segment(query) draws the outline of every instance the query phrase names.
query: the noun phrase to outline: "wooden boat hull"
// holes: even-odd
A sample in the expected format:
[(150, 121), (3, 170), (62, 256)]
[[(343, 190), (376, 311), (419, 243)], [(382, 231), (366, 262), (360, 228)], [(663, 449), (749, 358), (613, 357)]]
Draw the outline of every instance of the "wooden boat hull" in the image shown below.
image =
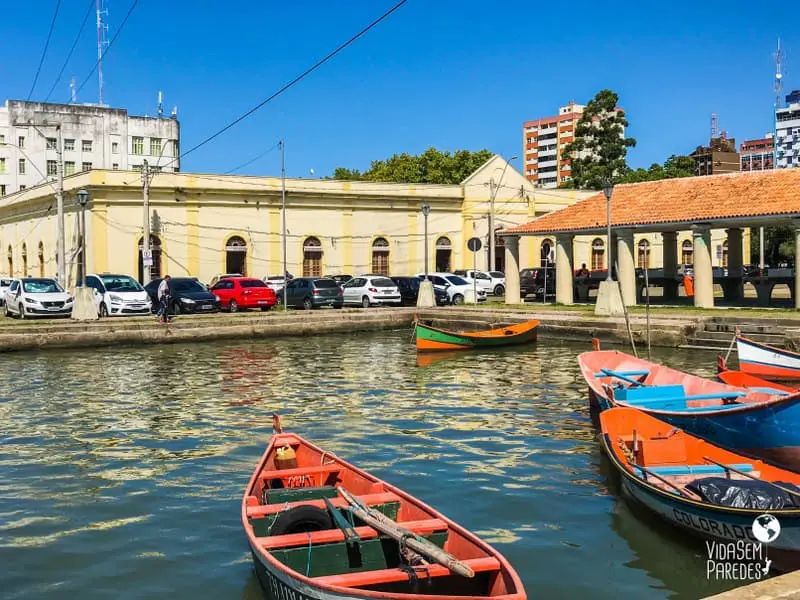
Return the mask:
[(777, 348), (738, 336), (736, 339), (739, 367), (742, 372), (762, 377), (778, 379), (800, 379), (800, 354)]
[(479, 348), (487, 348), (528, 343), (536, 340), (539, 321), (533, 320), (506, 327), (483, 331), (469, 332), (456, 332), (435, 328), (416, 321), (415, 330), (416, 346), (419, 351), (446, 351)]
[(799, 389), (777, 383), (765, 380), (741, 371), (726, 370), (718, 373), (718, 379), (724, 383), (738, 387), (745, 388), (766, 393), (773, 394), (784, 395), (796, 393)]
[[(520, 578), (503, 556), (476, 536), (411, 496), (293, 434), (281, 432), (273, 437), (246, 489), (242, 503), (242, 520), (258, 578), (268, 596), (277, 600), (305, 599), (396, 600), (527, 600)], [(282, 518), (295, 519), (291, 511), (312, 509), (332, 517), (339, 510), (339, 520), (347, 521), (347, 503), (336, 486), (342, 486), (365, 504), (388, 515), (394, 510), (394, 520), (414, 533), (415, 539), (439, 539), (434, 545), (456, 556), (475, 571), (475, 578), (464, 578), (433, 562), (410, 575), (408, 567), (391, 566), (400, 562), (401, 549), (396, 541), (356, 519), (353, 530), (357, 535), (355, 542), (345, 542), (345, 532), (332, 520), (320, 529), (281, 529), (275, 525)], [(276, 461), (277, 449), (287, 446), (296, 450), (296, 465), (282, 470)], [(486, 594), (464, 593), (476, 589), (487, 590)], [(375, 566), (376, 559), (393, 563)]]
[[(600, 416), (602, 433), (601, 442), (605, 452), (620, 475), (624, 493), (646, 507), (667, 522), (693, 535), (721, 542), (743, 542), (761, 544), (753, 533), (753, 522), (757, 517), (767, 513), (778, 518), (781, 527), (779, 536), (771, 543), (762, 546), (764, 560), (768, 558), (773, 561), (783, 570), (792, 570), (800, 567), (800, 508), (788, 508), (772, 510), (726, 507), (680, 495), (675, 491), (654, 484), (657, 480), (645, 474), (637, 475), (614, 442), (615, 432), (609, 426), (609, 421), (622, 420), (630, 423), (629, 432), (643, 427), (643, 418), (658, 423), (656, 419), (635, 409), (619, 407), (606, 411)], [(782, 470), (763, 463), (756, 462), (752, 465), (761, 472), (764, 481), (782, 481), (797, 485), (800, 481), (800, 474)], [(731, 465), (751, 460), (701, 441), (695, 438), (703, 455), (707, 455), (721, 463)], [(661, 435), (670, 433), (670, 425), (661, 421)], [(693, 437), (680, 431), (675, 437), (676, 444), (681, 442), (680, 436)], [(642, 464), (647, 468), (653, 465)]]
[[(614, 351), (587, 352), (578, 357), (581, 369), (590, 389), (590, 400), (600, 411), (617, 406), (637, 408), (655, 417), (722, 447), (753, 455), (792, 468), (800, 468), (800, 393), (777, 395), (754, 390), (747, 390), (688, 374)], [(647, 382), (654, 385), (666, 385), (681, 382), (689, 394), (732, 393), (746, 393), (735, 406), (721, 404), (693, 407), (691, 411), (666, 410), (626, 402), (608, 396), (607, 380), (596, 377), (603, 364), (612, 369), (631, 371), (649, 371)]]

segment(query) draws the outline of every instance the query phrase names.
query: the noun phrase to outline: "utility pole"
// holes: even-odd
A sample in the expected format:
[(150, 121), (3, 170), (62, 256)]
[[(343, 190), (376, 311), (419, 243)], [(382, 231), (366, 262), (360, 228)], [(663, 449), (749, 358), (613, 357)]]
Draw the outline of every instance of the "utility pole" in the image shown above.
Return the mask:
[(150, 217), (149, 198), (150, 188), (149, 165), (148, 161), (144, 159), (142, 167), (143, 187), (143, 230), (144, 232), (142, 246), (142, 252), (143, 278), (142, 285), (146, 285), (150, 282), (152, 258), (150, 246)]
[(66, 276), (65, 235), (64, 202), (64, 175), (63, 152), (62, 134), (61, 125), (56, 125), (57, 135), (57, 187), (56, 192), (57, 214), (57, 227), (58, 231), (57, 240), (57, 277), (60, 284), (66, 289), (67, 285)]
[(488, 249), (489, 247), (488, 258), (487, 271), (493, 270), (493, 260), (495, 252), (494, 225), (495, 186), (494, 180), (492, 177), (489, 182), (490, 194), (490, 209), (488, 217), (488, 232), (489, 240)]
[(284, 274), (283, 300), (284, 310), (288, 310), (287, 306), (288, 302), (287, 297), (288, 275), (287, 260), (286, 225), (286, 200), (285, 177), (285, 142), (282, 138), (280, 141), (281, 151), (281, 188), (282, 210), (282, 259)]

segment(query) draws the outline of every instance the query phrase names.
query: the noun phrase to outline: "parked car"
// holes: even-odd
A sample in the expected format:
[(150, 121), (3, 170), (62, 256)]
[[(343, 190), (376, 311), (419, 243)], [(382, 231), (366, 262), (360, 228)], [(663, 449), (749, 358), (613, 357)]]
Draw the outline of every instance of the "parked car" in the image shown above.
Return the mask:
[[(403, 276), (405, 277), (390, 277), (397, 286), (401, 296), (401, 304), (404, 306), (416, 306), (418, 298), (420, 286), (422, 280), (417, 277)], [(449, 296), (446, 290), (442, 287), (433, 285), (436, 304), (441, 306), (450, 304)]]
[(393, 280), (383, 275), (376, 276), (356, 276), (345, 283), (342, 287), (344, 304), (359, 305), (367, 308), (373, 305), (400, 305), (402, 301), (400, 291)]
[(86, 276), (85, 285), (93, 289), (97, 311), (100, 317), (150, 314), (152, 309), (152, 302), (147, 292), (135, 279), (128, 275), (108, 274), (90, 274)]
[(245, 276), (241, 273), (228, 273), (226, 274), (218, 274), (213, 277), (212, 278), (207, 287), (210, 289), (212, 287), (220, 280), (224, 278), (239, 277)]
[(505, 277), (503, 273), (497, 271), (487, 272), (475, 270), (457, 270), (453, 273), (461, 277), (471, 284), (475, 281), (478, 288), (482, 289), (488, 294), (492, 294), (496, 296), (502, 296), (505, 291)]
[(324, 306), (331, 306), (337, 310), (343, 307), (343, 293), (341, 287), (334, 279), (325, 277), (302, 277), (291, 279), (279, 295), (278, 302), (283, 304), (283, 297), (285, 293), (287, 306), (302, 308), (308, 310)]
[(23, 279), (12, 279), (10, 284), (5, 293), (4, 312), (5, 316), (16, 316), (22, 319), (34, 316), (71, 316), (73, 305), (73, 297), (61, 287), (56, 280), (48, 278), (25, 278)]
[(533, 294), (538, 298), (542, 298), (545, 296), (555, 296), (556, 283), (555, 268), (548, 266), (549, 267), (529, 268), (520, 270), (520, 292), (522, 300), (528, 295)]
[(9, 278), (2, 278), (0, 281), (0, 306), (4, 305), (5, 301), (5, 293), (8, 288), (11, 284), (13, 280)]
[(268, 276), (264, 278), (264, 281), (268, 287), (272, 289), (277, 295), (283, 288), (285, 284), (285, 276)]
[[(428, 278), (435, 286), (439, 286), (445, 289), (448, 294), (451, 304), (458, 305), (463, 304), (465, 299), (465, 295), (471, 291), (473, 286), (461, 277), (455, 275), (451, 273), (429, 273)], [(486, 301), (486, 292), (478, 287), (476, 300), (478, 303)], [(421, 273), (416, 276), (422, 280), (425, 280), (425, 274)]]
[(331, 276), (329, 277), (333, 279), (341, 286), (342, 285), (353, 278), (351, 275), (341, 274), (337, 275)]
[(236, 313), (239, 309), (258, 308), (263, 311), (267, 311), (277, 303), (276, 293), (264, 281), (255, 278), (239, 277), (222, 278), (209, 290), (216, 296), (219, 301), (221, 309), (225, 309)]
[[(175, 277), (170, 279), (171, 300), (168, 309), (171, 314), (219, 312), (220, 307), (218, 298), (194, 278), (186, 277)], [(144, 286), (151, 300), (154, 311), (160, 304), (158, 297), (158, 287), (162, 280), (156, 279)]]

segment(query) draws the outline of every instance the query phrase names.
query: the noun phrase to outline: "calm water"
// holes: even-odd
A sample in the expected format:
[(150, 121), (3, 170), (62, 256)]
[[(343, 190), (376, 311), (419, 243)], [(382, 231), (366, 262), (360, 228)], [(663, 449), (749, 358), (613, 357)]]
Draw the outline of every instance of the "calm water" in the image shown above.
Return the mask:
[[(269, 438), (272, 411), (281, 412), (285, 426), (409, 491), (495, 544), (518, 569), (531, 598), (698, 598), (726, 588), (706, 581), (704, 545), (687, 540), (618, 497), (618, 485), (596, 442), (575, 357), (589, 345), (566, 345), (549, 342), (509, 351), (466, 353), (419, 368), (408, 331), (285, 340), (4, 355), (0, 368), (0, 598), (261, 598), (238, 515), (242, 491)], [(711, 376), (714, 355), (674, 351), (655, 357), (669, 364)]]

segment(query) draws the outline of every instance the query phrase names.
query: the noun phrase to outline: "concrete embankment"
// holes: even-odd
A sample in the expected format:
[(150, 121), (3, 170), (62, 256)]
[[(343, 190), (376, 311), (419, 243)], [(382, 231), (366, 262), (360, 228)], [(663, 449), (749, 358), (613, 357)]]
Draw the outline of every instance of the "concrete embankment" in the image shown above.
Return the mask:
[[(629, 345), (628, 325), (624, 318), (597, 317), (588, 311), (549, 309), (536, 310), (498, 306), (480, 307), (445, 307), (432, 309), (398, 308), (354, 309), (225, 314), (178, 317), (169, 325), (157, 324), (153, 318), (115, 318), (89, 322), (57, 321), (19, 321), (8, 319), (0, 320), (0, 351), (136, 344), (155, 344), (224, 339), (248, 339), (408, 328), (416, 315), (438, 327), (466, 330), (478, 330), (534, 319), (540, 320), (540, 338), (576, 340), (588, 343), (594, 336), (606, 343)], [(784, 317), (769, 318), (748, 316), (745, 312), (726, 311), (719, 315), (700, 314), (692, 311), (672, 311), (652, 315), (649, 321), (651, 346), (674, 347), (685, 346), (718, 350), (728, 347), (736, 328), (757, 341), (793, 348), (800, 339), (800, 321)], [(646, 344), (648, 325), (644, 315), (635, 313), (630, 316), (630, 329), (638, 348)]]
[(761, 600), (796, 599), (800, 598), (800, 571), (795, 571), (790, 573), (746, 585), (727, 592), (708, 597), (704, 600)]

